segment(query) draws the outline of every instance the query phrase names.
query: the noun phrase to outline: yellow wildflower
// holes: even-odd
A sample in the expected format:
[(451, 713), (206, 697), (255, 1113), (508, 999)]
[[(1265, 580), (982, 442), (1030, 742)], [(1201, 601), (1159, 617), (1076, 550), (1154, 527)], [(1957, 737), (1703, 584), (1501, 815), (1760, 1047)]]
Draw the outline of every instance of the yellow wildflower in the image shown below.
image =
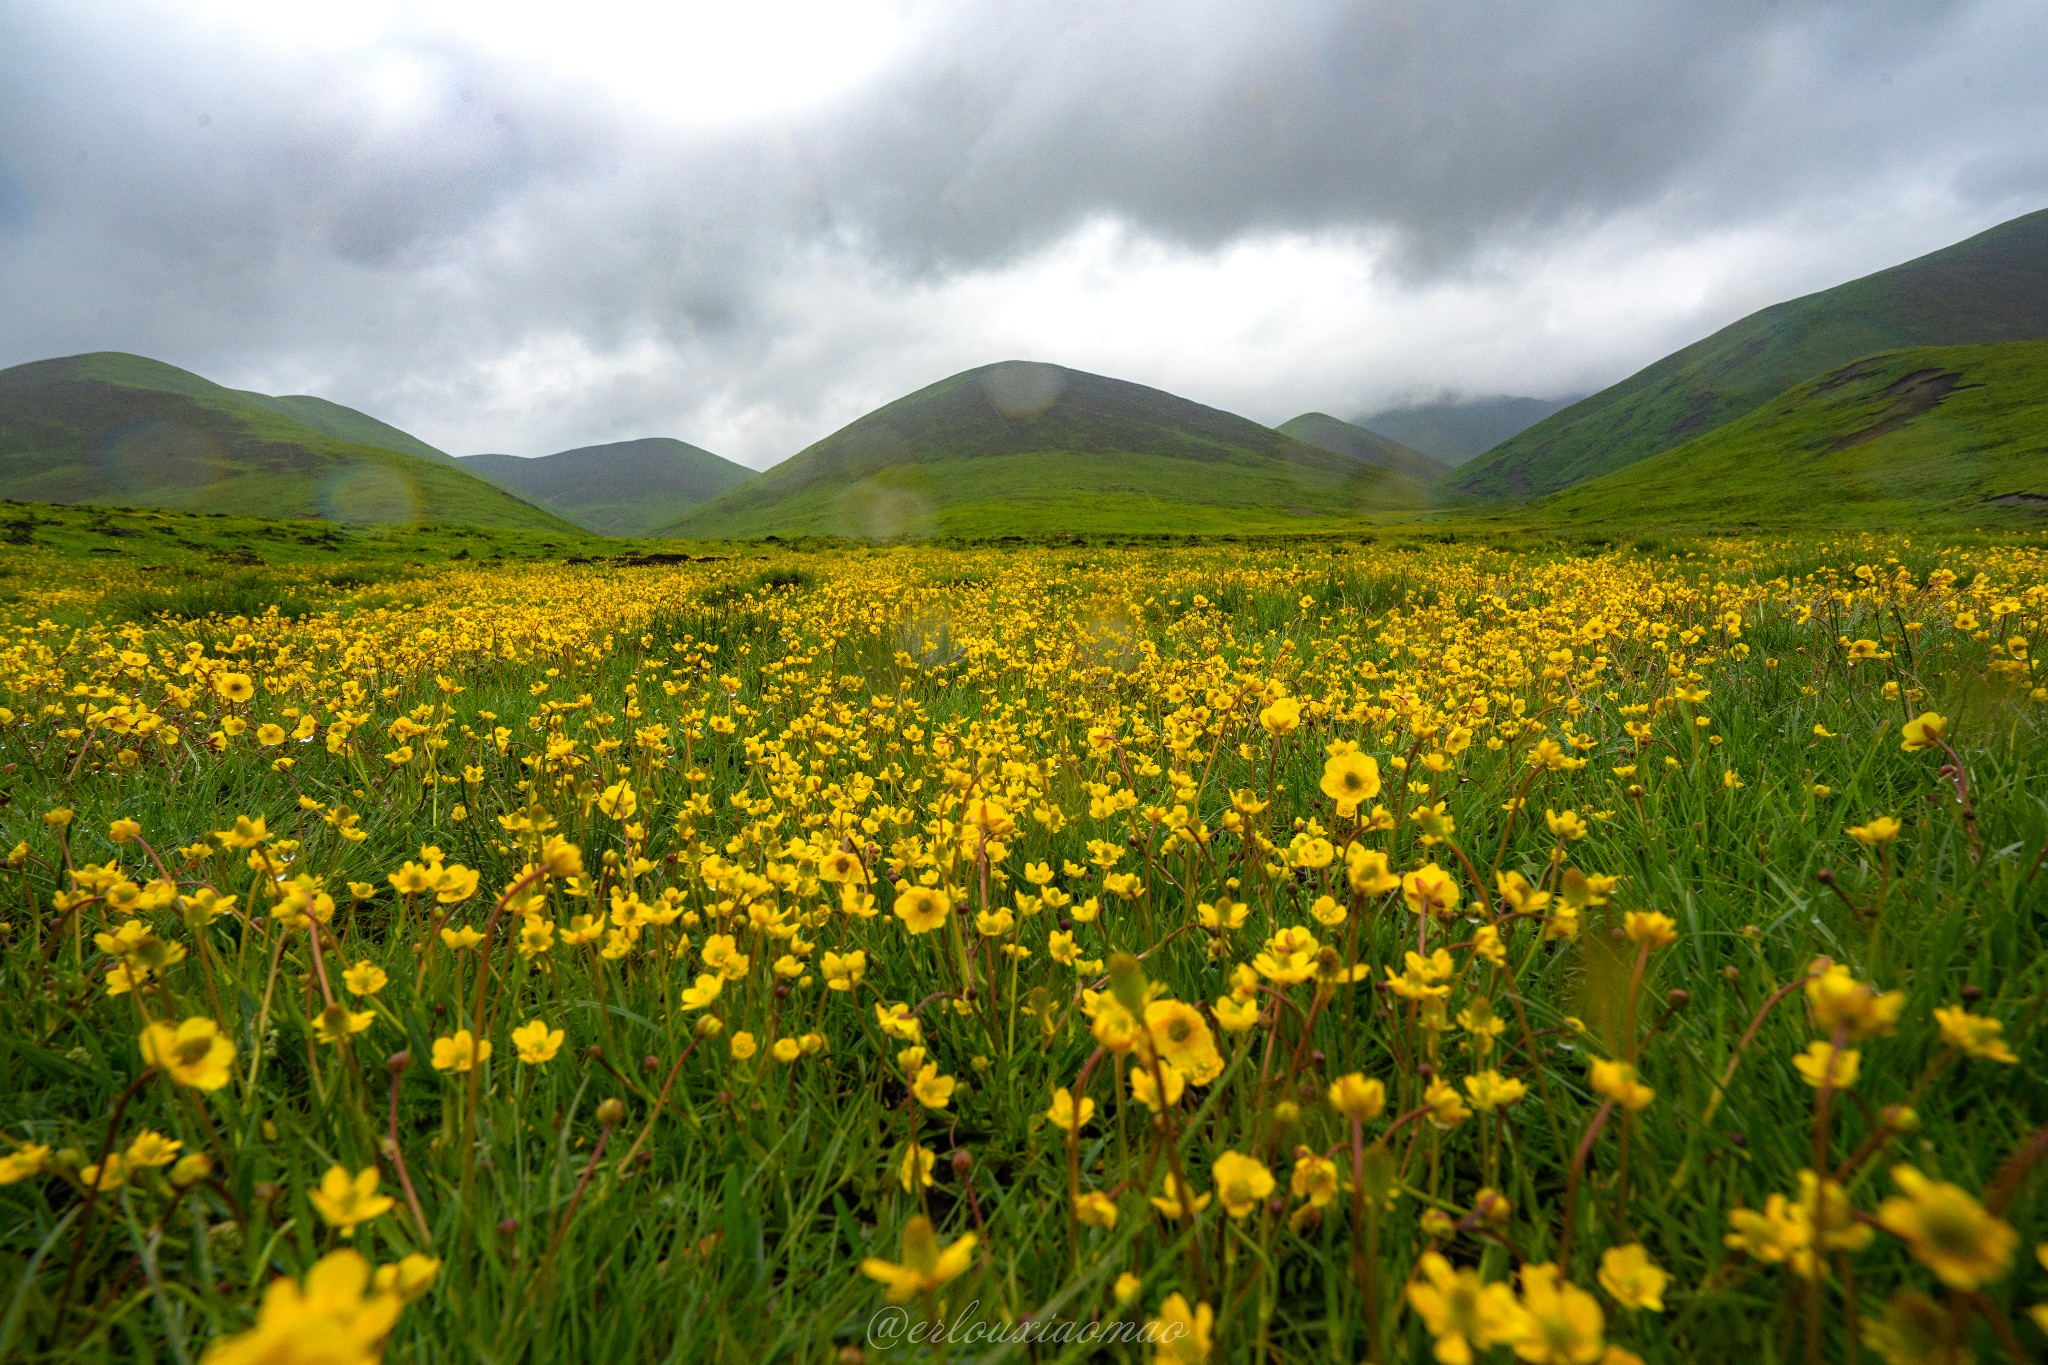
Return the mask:
[(884, 1299), (893, 1304), (901, 1304), (936, 1292), (964, 1272), (970, 1263), (977, 1236), (968, 1232), (948, 1246), (940, 1243), (930, 1219), (919, 1214), (906, 1225), (901, 1236), (900, 1263), (871, 1257), (862, 1261), (861, 1271), (884, 1285)]
[(1214, 1311), (1205, 1301), (1191, 1307), (1184, 1295), (1175, 1292), (1162, 1303), (1158, 1316), (1148, 1324), (1149, 1337), (1158, 1343), (1155, 1359), (1158, 1365), (1206, 1365), (1214, 1349), (1213, 1336)]
[(344, 1238), (352, 1238), (356, 1225), (382, 1215), (393, 1207), (394, 1200), (378, 1193), (380, 1181), (376, 1167), (366, 1167), (352, 1177), (343, 1166), (334, 1165), (325, 1172), (318, 1188), (309, 1193), (309, 1201), (325, 1222), (337, 1229)]
[(1606, 1248), (1602, 1255), (1598, 1275), (1601, 1286), (1622, 1306), (1629, 1309), (1661, 1312), (1665, 1309), (1662, 1297), (1670, 1277), (1651, 1260), (1641, 1243)]
[(565, 1033), (561, 1028), (551, 1029), (544, 1020), (534, 1019), (511, 1031), (510, 1037), (520, 1061), (530, 1065), (544, 1064), (554, 1058), (565, 1040)]
[(161, 1022), (148, 1025), (142, 1033), (140, 1043), (143, 1059), (151, 1065), (159, 1067), (180, 1084), (206, 1091), (216, 1090), (227, 1084), (236, 1052), (234, 1044), (221, 1034), (218, 1026), (212, 1019), (201, 1016), (188, 1018), (176, 1026)]
[(435, 1070), (467, 1073), (490, 1057), (494, 1046), (489, 1040), (477, 1040), (469, 1029), (460, 1029), (452, 1035), (437, 1038), (433, 1041), (431, 1063)]
[(1512, 1345), (1528, 1335), (1532, 1325), (1509, 1285), (1484, 1283), (1474, 1269), (1453, 1267), (1441, 1254), (1429, 1250), (1417, 1261), (1416, 1275), (1407, 1285), (1405, 1295), (1434, 1339), (1434, 1358), (1443, 1365), (1471, 1365), (1481, 1354), (1501, 1345)]
[(1953, 1183), (1932, 1180), (1910, 1165), (1894, 1166), (1891, 1176), (1903, 1194), (1882, 1201), (1876, 1215), (1880, 1224), (1906, 1242), (1913, 1255), (1947, 1286), (1968, 1293), (2001, 1279), (2009, 1269), (2019, 1238), (2009, 1223), (1987, 1211), (1971, 1194)]
[(1275, 1180), (1267, 1166), (1256, 1158), (1227, 1150), (1213, 1165), (1212, 1172), (1217, 1195), (1221, 1198), (1226, 1211), (1233, 1219), (1241, 1219), (1253, 1211), (1275, 1189)]

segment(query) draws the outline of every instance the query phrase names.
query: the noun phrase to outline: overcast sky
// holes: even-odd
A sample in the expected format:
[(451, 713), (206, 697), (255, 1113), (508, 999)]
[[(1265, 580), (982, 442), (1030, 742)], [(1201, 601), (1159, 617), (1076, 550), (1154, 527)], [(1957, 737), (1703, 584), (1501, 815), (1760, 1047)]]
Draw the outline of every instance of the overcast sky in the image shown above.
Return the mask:
[(1308, 408), (1348, 415), (1443, 391), (1551, 396), (1595, 390), (1756, 307), (1922, 254), (2048, 201), (2048, 7), (2035, 0), (1828, 4), (1731, 0), (1439, 0), (1348, 4), (1293, 0), (1019, 0), (1005, 4), (776, 0), (390, 3), (386, 0), (0, 0), (0, 365), (103, 348), (142, 352), (242, 388), (320, 394), (376, 414), (449, 451), (534, 454), (607, 440), (669, 434), (762, 467), (878, 404), (960, 369), (1004, 358), (1045, 359), (1155, 385), (1274, 424)]

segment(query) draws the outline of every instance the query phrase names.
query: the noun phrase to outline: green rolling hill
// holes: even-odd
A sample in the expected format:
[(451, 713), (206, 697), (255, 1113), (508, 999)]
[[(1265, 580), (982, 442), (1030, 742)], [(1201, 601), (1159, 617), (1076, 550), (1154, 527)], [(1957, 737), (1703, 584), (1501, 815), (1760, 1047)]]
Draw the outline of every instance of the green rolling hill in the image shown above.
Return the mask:
[(1301, 442), (1250, 421), (1158, 390), (1049, 364), (1006, 362), (960, 373), (877, 409), (751, 480), (713, 499), (657, 533), (694, 539), (820, 534), (875, 539), (928, 535), (988, 536), (1061, 533), (1167, 533), (1305, 529), (1354, 521), (1377, 511), (1419, 508), (1432, 500), (1426, 486), (1387, 470)]
[(665, 438), (648, 438), (578, 448), (532, 459), (494, 453), (463, 457), (460, 466), (539, 504), (593, 532), (611, 536), (640, 536), (674, 521), (711, 498), (755, 476), (755, 471), (682, 441)]
[(58, 503), (82, 503), (370, 523), (440, 523), (580, 534), (570, 523), (462, 470), (448, 457), (406, 436), (414, 451), (368, 442), (405, 436), (394, 428), (326, 400), (301, 397), (275, 399), (228, 389), (168, 364), (122, 353), (98, 353), (26, 364), (0, 372), (0, 498)]
[(1484, 497), (1509, 498), (1553, 491), (1634, 464), (1715, 429), (1769, 402), (1795, 384), (1877, 352), (1905, 348), (2048, 339), (2048, 209), (2003, 224), (1958, 244), (1841, 286), (1763, 309), (1555, 414), (1453, 472), (1449, 486)]
[(1304, 443), (1357, 459), (1424, 482), (1434, 481), (1448, 471), (1447, 465), (1379, 433), (1318, 412), (1311, 412), (1295, 417), (1274, 429)]
[(1750, 526), (1961, 526), (2038, 525), (2048, 518), (2048, 340), (1984, 345), (1904, 349), (1872, 355), (1812, 378), (1706, 435), (1507, 513), (1555, 522), (1731, 528)]

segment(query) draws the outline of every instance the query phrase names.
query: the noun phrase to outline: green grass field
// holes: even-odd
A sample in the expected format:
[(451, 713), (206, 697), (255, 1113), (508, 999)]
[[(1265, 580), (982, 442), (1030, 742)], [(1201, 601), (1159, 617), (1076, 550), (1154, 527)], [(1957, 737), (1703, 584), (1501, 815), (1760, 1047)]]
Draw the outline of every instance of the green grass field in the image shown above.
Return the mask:
[(1148, 453), (1048, 451), (925, 461), (889, 468), (852, 483), (812, 483), (787, 496), (749, 506), (739, 501), (745, 490), (669, 527), (670, 533), (737, 537), (827, 535), (880, 540), (938, 537), (987, 538), (1065, 534), (1274, 532), (1352, 527), (1381, 515), (1410, 520), (1431, 498), (1426, 486), (1351, 459), (1326, 468), (1250, 458), (1208, 460), (1191, 470), (1189, 461)]

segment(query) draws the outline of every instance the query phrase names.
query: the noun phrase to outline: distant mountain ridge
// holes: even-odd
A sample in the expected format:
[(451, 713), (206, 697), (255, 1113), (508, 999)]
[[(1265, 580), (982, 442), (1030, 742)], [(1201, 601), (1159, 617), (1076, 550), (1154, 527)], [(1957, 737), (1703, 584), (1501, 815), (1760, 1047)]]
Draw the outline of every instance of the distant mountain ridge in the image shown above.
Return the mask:
[(1153, 388), (1049, 364), (1010, 361), (962, 372), (880, 407), (662, 529), (663, 534), (696, 537), (828, 534), (883, 538), (915, 534), (986, 534), (1105, 531), (1219, 531), (1310, 526), (1385, 508), (1426, 505), (1430, 496), (1420, 482), (1294, 439), (1246, 419)]
[(575, 527), (544, 510), (456, 467), (451, 457), (364, 443), (361, 436), (431, 447), (353, 409), (307, 397), (276, 398), (229, 389), (169, 364), (123, 353), (103, 352), (36, 362), (0, 371), (0, 496), (36, 501), (117, 505), (357, 522), (433, 522), (575, 534)]
[(2048, 294), (2048, 209), (1903, 264), (1756, 312), (1577, 402), (1502, 395), (1414, 404), (1350, 422), (1313, 411), (1275, 428), (1158, 389), (1051, 364), (1011, 360), (958, 373), (880, 406), (762, 474), (665, 436), (587, 446), (536, 459), (450, 455), (388, 423), (324, 398), (235, 391), (163, 362), (109, 351), (0, 370), (0, 498), (368, 522), (432, 522), (604, 535), (900, 537), (1321, 531), (1489, 500), (1559, 521), (1786, 524), (1836, 512), (1856, 525), (1931, 516), (1944, 524), (2029, 525), (2048, 513)]
[(2048, 338), (2048, 209), (2014, 219), (1949, 247), (1845, 284), (1760, 310), (1557, 413), (1454, 472), (1451, 486), (1486, 497), (1514, 497), (1553, 491), (1651, 457), (1744, 415), (1801, 382), (1867, 355), (1908, 347), (1966, 345)]
[(1302, 442), (1341, 454), (1424, 481), (1432, 481), (1448, 471), (1445, 464), (1382, 434), (1319, 412), (1301, 414), (1274, 429)]
[(1453, 467), (1484, 453), (1578, 400), (1574, 398), (1550, 399), (1505, 395), (1452, 398), (1382, 410), (1353, 419), (1354, 423)]
[(753, 477), (756, 471), (679, 440), (657, 437), (594, 445), (534, 458), (489, 453), (461, 458), (460, 466), (544, 505), (590, 531), (615, 536), (642, 536), (676, 519), (720, 493)]

